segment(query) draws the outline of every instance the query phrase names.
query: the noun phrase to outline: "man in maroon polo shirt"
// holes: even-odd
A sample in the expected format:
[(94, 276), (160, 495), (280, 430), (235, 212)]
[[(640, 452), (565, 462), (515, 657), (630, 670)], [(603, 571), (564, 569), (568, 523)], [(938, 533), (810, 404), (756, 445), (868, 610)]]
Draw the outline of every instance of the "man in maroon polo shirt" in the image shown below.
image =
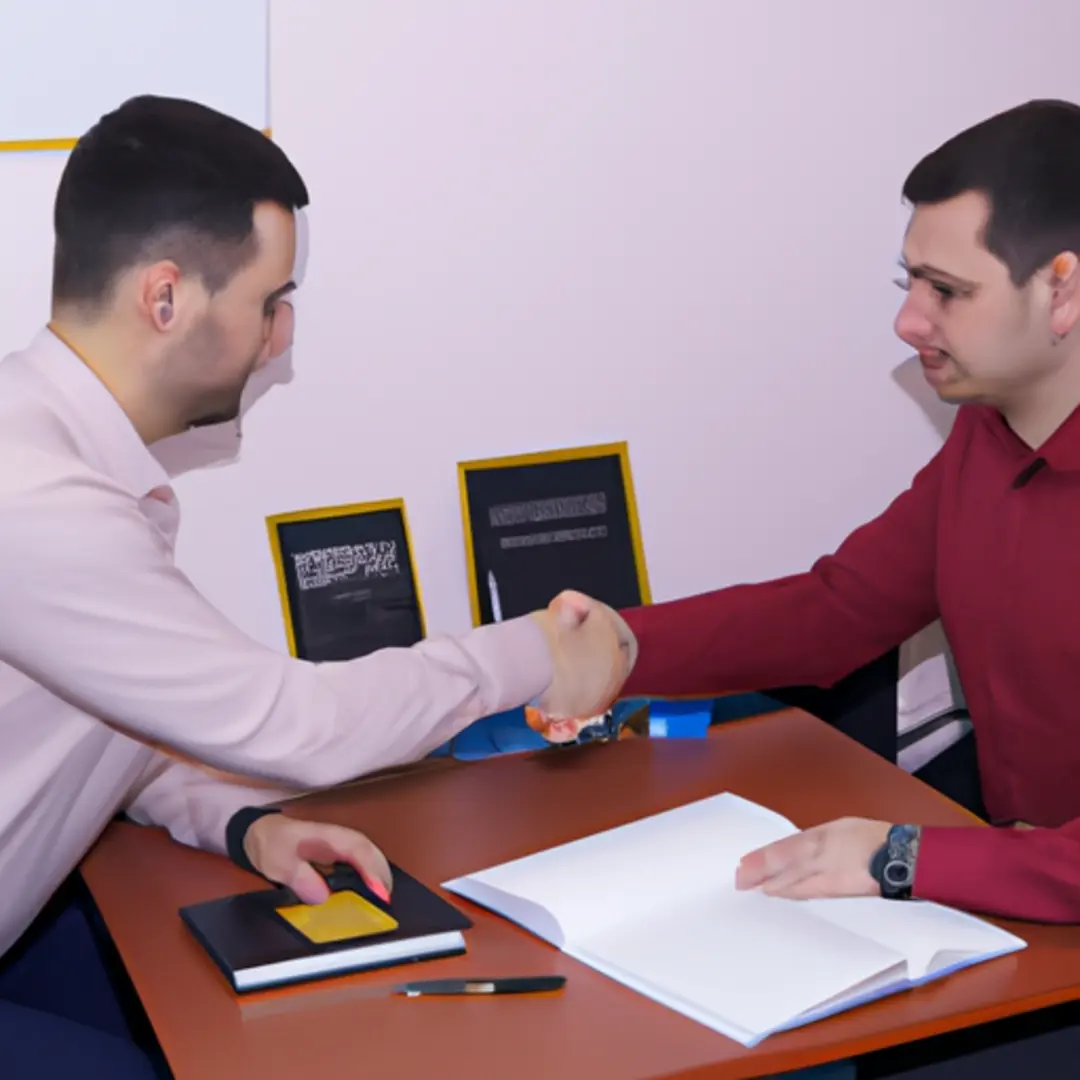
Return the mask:
[(805, 573), (623, 612), (640, 649), (624, 695), (708, 695), (782, 685), (828, 686), (902, 642), (940, 616), (951, 645), (974, 724), (983, 797), (994, 828), (946, 828), (853, 819), (832, 822), (746, 856), (737, 884), (790, 898), (874, 894), (931, 899), (969, 910), (1038, 921), (1080, 922), (1080, 608), (1074, 592), (1080, 571), (1080, 106), (1059, 101), (1035, 101), (992, 117), (949, 140), (914, 167), (902, 190), (913, 211), (903, 244), (905, 298), (894, 327), (900, 338), (917, 350), (926, 378), (942, 399), (961, 406), (944, 447), (881, 516), (865, 525)]

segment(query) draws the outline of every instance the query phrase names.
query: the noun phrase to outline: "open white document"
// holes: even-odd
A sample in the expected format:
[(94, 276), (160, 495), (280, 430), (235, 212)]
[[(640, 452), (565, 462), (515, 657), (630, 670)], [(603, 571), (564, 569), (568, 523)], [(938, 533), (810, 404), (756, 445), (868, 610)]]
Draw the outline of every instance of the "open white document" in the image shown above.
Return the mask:
[(794, 901), (734, 890), (735, 870), (743, 854), (798, 831), (781, 815), (727, 792), (444, 883), (443, 887), (515, 922), (576, 959), (651, 998), (749, 1047), (774, 1033), (940, 977), (954, 970), (1024, 948), (1025, 941), (981, 919), (932, 903), (864, 898)]

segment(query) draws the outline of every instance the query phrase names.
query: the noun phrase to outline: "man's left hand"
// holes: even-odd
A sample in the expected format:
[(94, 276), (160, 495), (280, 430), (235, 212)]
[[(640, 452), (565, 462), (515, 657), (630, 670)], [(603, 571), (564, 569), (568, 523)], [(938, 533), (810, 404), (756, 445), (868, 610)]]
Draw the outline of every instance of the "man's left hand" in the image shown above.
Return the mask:
[(256, 870), (271, 881), (290, 887), (302, 903), (317, 904), (327, 900), (331, 894), (325, 879), (316, 867), (342, 862), (354, 868), (373, 892), (384, 901), (389, 901), (393, 883), (391, 869), (382, 851), (364, 834), (344, 826), (296, 819), (277, 813), (258, 818), (249, 826), (243, 842), (245, 853)]
[(758, 888), (767, 895), (796, 899), (880, 895), (880, 888), (869, 872), (869, 865), (874, 854), (886, 840), (891, 825), (882, 822), (855, 818), (845, 818), (809, 829), (754, 851), (743, 858), (736, 873), (736, 887), (741, 890)]

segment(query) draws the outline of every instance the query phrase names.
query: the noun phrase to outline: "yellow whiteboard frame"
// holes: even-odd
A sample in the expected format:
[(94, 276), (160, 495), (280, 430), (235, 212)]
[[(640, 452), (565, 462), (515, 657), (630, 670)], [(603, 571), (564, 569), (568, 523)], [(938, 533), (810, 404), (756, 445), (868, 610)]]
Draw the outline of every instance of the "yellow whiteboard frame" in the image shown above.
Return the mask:
[[(68, 138), (53, 138), (29, 140), (16, 140), (0, 141), (0, 152), (29, 152), (52, 151), (68, 151), (74, 148), (81, 136)], [(272, 138), (272, 132), (269, 128), (262, 131), (267, 138)]]
[(393, 510), (400, 512), (414, 586), (422, 638), (427, 637), (427, 622), (412, 538), (404, 498), (332, 506), (267, 516), (266, 521), (279, 596), (286, 633), (288, 652), (292, 657), (297, 657), (295, 630), (290, 609), (283, 553), (278, 532), (280, 525), (358, 516)]
[(608, 457), (618, 457), (625, 498), (638, 586), (643, 605), (651, 604), (651, 594), (629, 457), (628, 442), (619, 442), (536, 452), (458, 462), (458, 483), (466, 553), (470, 609), (474, 628), (480, 626), (479, 584), (476, 569), (474, 542), (469, 511), (467, 480), (468, 474), (473, 471), (536, 465), (543, 465)]

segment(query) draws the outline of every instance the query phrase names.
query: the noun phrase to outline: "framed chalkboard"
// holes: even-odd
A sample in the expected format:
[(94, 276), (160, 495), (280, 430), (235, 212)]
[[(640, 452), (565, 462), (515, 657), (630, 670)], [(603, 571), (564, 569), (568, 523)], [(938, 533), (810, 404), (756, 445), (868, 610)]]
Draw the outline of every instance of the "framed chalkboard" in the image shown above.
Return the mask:
[(546, 606), (557, 593), (568, 588), (580, 590), (618, 609), (647, 603), (651, 600), (626, 442), (458, 463), (458, 469), (473, 625), (480, 625), (514, 617)]
[(267, 522), (290, 654), (317, 662), (353, 659), (386, 647), (409, 647), (426, 635), (422, 598), (414, 567), (409, 529), (403, 499), (300, 511), (268, 517)]

